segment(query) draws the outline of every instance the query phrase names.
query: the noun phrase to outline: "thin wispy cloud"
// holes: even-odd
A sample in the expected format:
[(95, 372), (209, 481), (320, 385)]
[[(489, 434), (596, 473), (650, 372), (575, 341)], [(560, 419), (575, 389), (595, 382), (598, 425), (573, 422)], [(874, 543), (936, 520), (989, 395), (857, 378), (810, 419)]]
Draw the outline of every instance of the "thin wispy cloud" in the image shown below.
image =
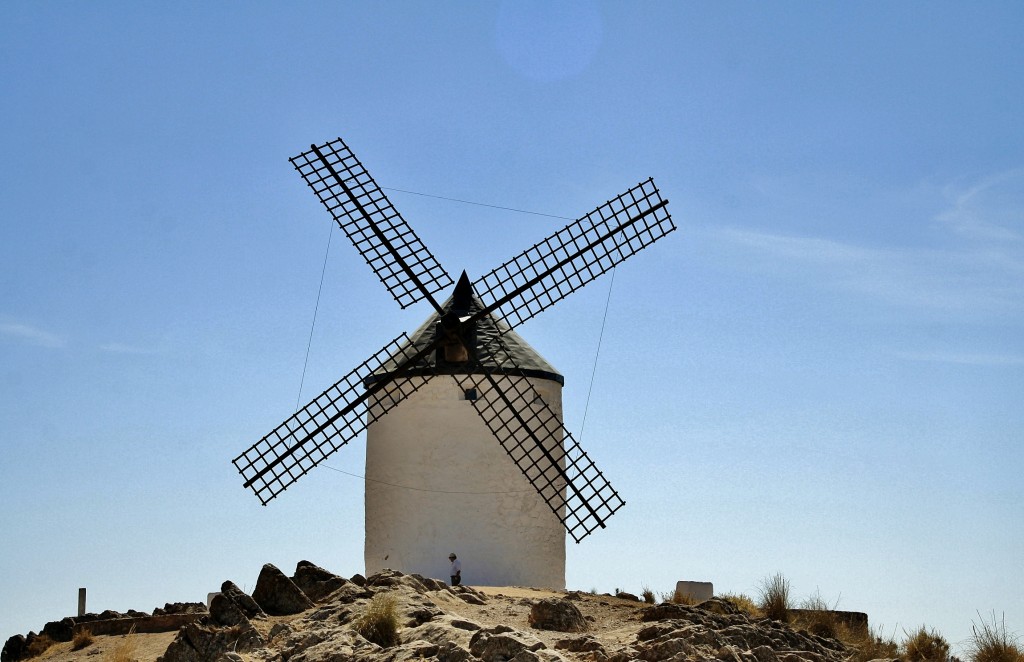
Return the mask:
[(1024, 170), (993, 177), (955, 197), (950, 207), (936, 216), (939, 235), (918, 246), (870, 246), (824, 237), (790, 235), (731, 227), (709, 230), (709, 238), (740, 250), (745, 266), (804, 279), (808, 284), (858, 294), (880, 303), (906, 308), (929, 309), (973, 315), (1012, 314), (1024, 313), (1024, 241), (1020, 240), (1024, 223), (1024, 195), (1015, 193), (1017, 185), (1024, 192)]
[(949, 190), (947, 194), (953, 205), (935, 219), (966, 238), (977, 240), (993, 240), (1018, 242), (1024, 240), (1024, 169), (1015, 169), (988, 177), (963, 191)]
[(17, 323), (0, 323), (0, 335), (8, 339), (41, 347), (60, 348), (66, 346), (66, 341), (63, 337), (29, 325)]

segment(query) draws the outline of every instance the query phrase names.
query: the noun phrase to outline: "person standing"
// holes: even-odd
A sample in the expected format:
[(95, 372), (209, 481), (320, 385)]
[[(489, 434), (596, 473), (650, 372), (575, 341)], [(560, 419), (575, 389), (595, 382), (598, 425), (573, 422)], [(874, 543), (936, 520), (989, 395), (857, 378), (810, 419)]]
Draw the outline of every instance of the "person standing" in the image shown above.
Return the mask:
[(461, 561), (457, 559), (457, 555), (453, 552), (449, 554), (450, 568), (450, 577), (452, 586), (456, 586), (461, 584)]

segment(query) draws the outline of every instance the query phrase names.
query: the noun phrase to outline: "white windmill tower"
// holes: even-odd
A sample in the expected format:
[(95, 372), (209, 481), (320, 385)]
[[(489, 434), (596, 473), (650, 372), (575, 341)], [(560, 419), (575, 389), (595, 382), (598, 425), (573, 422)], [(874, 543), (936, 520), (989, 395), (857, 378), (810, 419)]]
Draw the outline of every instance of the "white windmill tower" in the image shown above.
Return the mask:
[(455, 548), (466, 561), (471, 584), (564, 587), (565, 530), (579, 543), (625, 504), (561, 422), (561, 376), (512, 329), (675, 229), (659, 191), (650, 178), (600, 206), (471, 284), (464, 272), (449, 299), (440, 305), (434, 297), (453, 285), (451, 279), (396, 210), (340, 137), (290, 160), (402, 308), (424, 299), (434, 308), (434, 315), (410, 337), (404, 332), (232, 461), (263, 505), (367, 427), (365, 564), (367, 574), (386, 567), (438, 577), (448, 575), (444, 558)]

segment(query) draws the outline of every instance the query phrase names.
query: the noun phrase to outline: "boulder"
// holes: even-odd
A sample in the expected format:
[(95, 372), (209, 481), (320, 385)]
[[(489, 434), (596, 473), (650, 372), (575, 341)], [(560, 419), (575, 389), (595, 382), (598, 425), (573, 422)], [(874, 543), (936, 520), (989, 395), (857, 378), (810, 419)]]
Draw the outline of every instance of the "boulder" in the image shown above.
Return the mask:
[(268, 614), (275, 615), (288, 615), (300, 613), (314, 606), (311, 600), (300, 590), (297, 585), (274, 565), (268, 563), (263, 566), (258, 578), (257, 583), (252, 595), (253, 600)]
[(54, 641), (59, 642), (67, 642), (72, 640), (73, 632), (75, 622), (71, 617), (67, 617), (59, 621), (49, 622), (45, 624), (40, 634), (48, 637)]
[(713, 597), (697, 605), (698, 609), (709, 611), (722, 615), (740, 614), (744, 612), (732, 602), (719, 597)]
[(366, 582), (366, 578), (361, 574), (357, 573), (350, 578), (350, 581), (358, 586), (365, 586)]
[(620, 591), (616, 593), (616, 597), (636, 602), (640, 602), (642, 600), (634, 594), (626, 592)]
[(344, 578), (336, 575), (306, 560), (298, 561), (292, 581), (312, 602), (319, 602), (338, 589), (350, 582)]
[(563, 632), (581, 632), (587, 630), (587, 623), (579, 609), (574, 603), (566, 599), (558, 598), (550, 598), (537, 601), (531, 607), (529, 618), (529, 623), (533, 628)]
[(250, 621), (238, 606), (229, 598), (223, 593), (218, 593), (212, 599), (209, 610), (210, 616), (214, 623), (222, 626), (249, 625)]
[(177, 636), (157, 662), (208, 662), (220, 659), (226, 652), (248, 652), (264, 646), (265, 642), (262, 637), (251, 625), (222, 628), (192, 623), (181, 628)]
[(266, 613), (252, 597), (245, 593), (231, 581), (227, 580), (222, 584), (220, 593), (238, 607), (245, 616), (250, 619), (266, 617)]
[(20, 634), (17, 634), (10, 637), (6, 642), (0, 654), (0, 662), (17, 662), (21, 657), (26, 647), (26, 637)]
[(604, 646), (596, 639), (590, 635), (584, 635), (586, 636), (561, 639), (555, 642), (555, 648), (575, 653), (599, 651), (602, 655), (606, 653)]
[(445, 642), (439, 646), (436, 655), (438, 662), (469, 662), (473, 657), (471, 653), (454, 642)]
[(514, 658), (523, 651), (535, 651), (545, 648), (543, 642), (505, 626), (498, 626), (477, 631), (470, 640), (470, 652), (485, 662), (505, 662)]

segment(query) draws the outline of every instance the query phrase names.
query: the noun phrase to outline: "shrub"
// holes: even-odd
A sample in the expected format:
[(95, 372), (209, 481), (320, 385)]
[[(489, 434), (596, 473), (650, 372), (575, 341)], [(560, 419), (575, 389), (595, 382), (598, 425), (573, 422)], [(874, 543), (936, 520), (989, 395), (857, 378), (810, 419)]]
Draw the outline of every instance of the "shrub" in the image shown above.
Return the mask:
[(653, 592), (649, 587), (645, 585), (642, 589), (641, 595), (645, 603), (650, 604), (655, 604), (655, 596)]
[(902, 659), (906, 662), (946, 662), (949, 658), (949, 643), (937, 631), (928, 629), (923, 625), (911, 633), (905, 633), (906, 639), (902, 646)]
[(789, 581), (779, 572), (762, 581), (760, 588), (760, 601), (758, 606), (765, 616), (773, 620), (784, 622), (788, 622), (788, 613), (791, 606), (789, 593), (790, 589)]
[(72, 650), (77, 651), (90, 645), (94, 642), (94, 638), (90, 630), (86, 628), (81, 628), (74, 632), (72, 640)]
[(393, 596), (385, 594), (376, 594), (370, 601), (364, 613), (354, 622), (354, 629), (366, 639), (383, 647), (389, 647), (399, 643), (398, 632), (398, 619), (396, 611), (396, 602)]
[(750, 597), (744, 594), (725, 593), (718, 597), (729, 602), (738, 608), (742, 612), (751, 617), (757, 618), (763, 616), (761, 611)]
[(1017, 637), (1006, 629), (1004, 616), (1002, 622), (998, 621), (993, 611), (991, 624), (978, 614), (981, 621), (980, 625), (972, 623), (972, 635), (966, 646), (968, 658), (971, 662), (1024, 662), (1024, 650), (1020, 647)]
[(135, 657), (137, 646), (137, 639), (134, 626), (127, 632), (114, 646), (105, 653), (104, 658), (104, 662), (135, 662)]

